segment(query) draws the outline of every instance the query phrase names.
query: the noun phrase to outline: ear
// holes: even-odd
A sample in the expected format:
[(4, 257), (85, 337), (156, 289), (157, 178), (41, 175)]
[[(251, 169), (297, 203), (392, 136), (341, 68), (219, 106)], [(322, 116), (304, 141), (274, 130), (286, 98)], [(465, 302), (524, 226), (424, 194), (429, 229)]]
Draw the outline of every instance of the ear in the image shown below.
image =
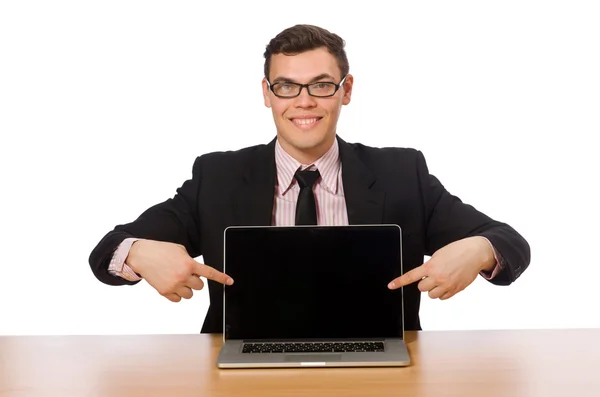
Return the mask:
[(265, 106), (269, 108), (271, 107), (270, 95), (270, 91), (268, 87), (268, 84), (266, 78), (263, 78), (262, 82), (262, 86), (264, 102)]
[(344, 91), (343, 92), (342, 104), (344, 105), (348, 105), (350, 103), (352, 91), (353, 83), (353, 77), (350, 73), (346, 77), (346, 78), (342, 87)]

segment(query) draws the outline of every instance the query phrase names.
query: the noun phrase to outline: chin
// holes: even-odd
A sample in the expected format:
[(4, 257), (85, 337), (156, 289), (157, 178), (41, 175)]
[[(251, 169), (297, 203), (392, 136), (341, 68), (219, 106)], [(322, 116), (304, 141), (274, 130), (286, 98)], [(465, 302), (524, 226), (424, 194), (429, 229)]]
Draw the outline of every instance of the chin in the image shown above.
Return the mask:
[(304, 150), (308, 150), (316, 148), (323, 144), (327, 137), (319, 135), (320, 136), (295, 136), (291, 139), (288, 140), (289, 143), (298, 149)]

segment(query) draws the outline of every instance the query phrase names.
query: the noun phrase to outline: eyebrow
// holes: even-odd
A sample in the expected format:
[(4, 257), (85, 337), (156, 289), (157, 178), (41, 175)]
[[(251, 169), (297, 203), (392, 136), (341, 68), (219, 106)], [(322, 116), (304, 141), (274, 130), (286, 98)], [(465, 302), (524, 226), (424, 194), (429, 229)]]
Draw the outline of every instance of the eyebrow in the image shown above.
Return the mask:
[[(334, 80), (335, 78), (326, 72), (315, 77), (308, 82), (311, 83), (321, 80), (326, 79), (330, 79)], [(298, 83), (298, 82), (291, 78), (290, 78), (283, 76), (277, 76), (273, 81), (273, 83), (278, 82), (283, 82)]]

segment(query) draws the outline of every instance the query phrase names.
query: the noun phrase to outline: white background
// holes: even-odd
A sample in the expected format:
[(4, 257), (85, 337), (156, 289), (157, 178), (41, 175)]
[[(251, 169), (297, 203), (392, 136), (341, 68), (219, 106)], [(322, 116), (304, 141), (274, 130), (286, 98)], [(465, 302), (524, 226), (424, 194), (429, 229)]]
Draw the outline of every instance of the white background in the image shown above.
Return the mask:
[(1, 181), (0, 334), (92, 334), (199, 333), (209, 303), (206, 290), (181, 303), (170, 303), (144, 282), (134, 287), (110, 287), (94, 279), (87, 258), (96, 243), (116, 224), (132, 221), (142, 210), (173, 195), (177, 187), (191, 175), (192, 162), (198, 154), (268, 142), (275, 134), (270, 110), (262, 105), (261, 86), (264, 47), (277, 32), (296, 23), (316, 23), (344, 37), (355, 83), (352, 103), (343, 109), (338, 132), (345, 140), (377, 146), (408, 146), (423, 150), (432, 173), (439, 177), (448, 190), (489, 215), (514, 226), (532, 245), (532, 263), (519, 280), (509, 287), (495, 287), (481, 278), (449, 301), (433, 301), (424, 296), (421, 312), (424, 329), (473, 329), (600, 327), (597, 299), (600, 261), (597, 256), (599, 215), (598, 205), (600, 110), (600, 11), (596, 1), (429, 1), (393, 2), (303, 1), (206, 2), (196, 1), (23, 1), (0, 2), (0, 163)]

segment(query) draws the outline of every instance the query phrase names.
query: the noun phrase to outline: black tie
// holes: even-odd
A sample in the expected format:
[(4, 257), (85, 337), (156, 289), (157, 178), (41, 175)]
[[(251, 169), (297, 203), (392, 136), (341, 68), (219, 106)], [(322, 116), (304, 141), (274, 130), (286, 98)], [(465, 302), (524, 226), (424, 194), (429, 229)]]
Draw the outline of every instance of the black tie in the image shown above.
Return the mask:
[(296, 225), (317, 225), (317, 217), (315, 200), (313, 190), (313, 186), (320, 176), (319, 171), (302, 171), (298, 170), (295, 174), (295, 177), (300, 187), (300, 191), (297, 203), (295, 221)]

